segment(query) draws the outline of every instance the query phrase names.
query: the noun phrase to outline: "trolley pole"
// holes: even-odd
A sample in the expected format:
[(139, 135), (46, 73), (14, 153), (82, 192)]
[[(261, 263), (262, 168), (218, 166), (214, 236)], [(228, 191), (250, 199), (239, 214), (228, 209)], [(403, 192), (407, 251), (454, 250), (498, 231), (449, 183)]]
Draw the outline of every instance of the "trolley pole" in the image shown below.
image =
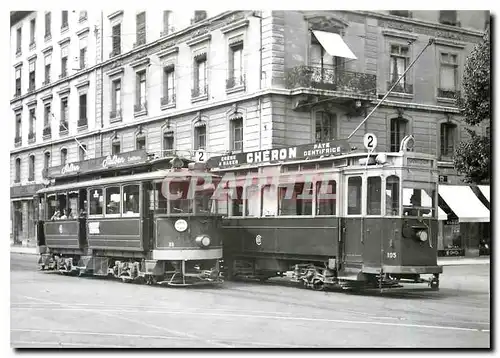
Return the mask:
[(415, 59), (408, 67), (404, 72), (393, 85), (390, 89), (385, 95), (379, 102), (365, 118), (348, 137), (347, 139), (350, 139), (359, 129), (368, 119), (382, 103), (394, 89), (396, 86), (401, 80), (420, 57), (427, 48), (434, 43), (435, 39), (434, 38), (430, 38), (428, 43), (422, 50)]
[[(85, 155), (88, 155), (86, 148), (84, 147), (83, 146), (79, 140), (75, 137), (73, 137), (73, 138), (81, 149), (84, 151)], [(68, 128), (64, 125), (62, 121), (59, 121), (59, 125), (63, 127), (64, 127), (65, 130), (68, 130)], [(56, 119), (53, 113), (51, 113), (53, 119)]]

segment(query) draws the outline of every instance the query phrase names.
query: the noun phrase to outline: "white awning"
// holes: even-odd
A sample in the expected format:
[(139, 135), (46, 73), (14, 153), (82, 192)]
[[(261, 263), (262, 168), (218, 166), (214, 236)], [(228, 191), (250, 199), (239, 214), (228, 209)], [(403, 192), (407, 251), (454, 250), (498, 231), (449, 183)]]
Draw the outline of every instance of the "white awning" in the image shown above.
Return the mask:
[(489, 202), (491, 202), (490, 197), (490, 186), (484, 185), (478, 185), (478, 189), (479, 188), (481, 192), (485, 197), (488, 201)]
[(447, 220), (448, 218), (447, 214), (439, 207), (438, 208), (438, 220)]
[(439, 187), (439, 194), (442, 198), (459, 218), (459, 222), (490, 222), (490, 212), (480, 201), (469, 186), (441, 185)]
[(326, 51), (326, 52), (332, 56), (342, 57), (347, 58), (353, 59), (357, 59), (357, 58), (350, 49), (339, 34), (315, 30), (313, 33), (322, 46)]

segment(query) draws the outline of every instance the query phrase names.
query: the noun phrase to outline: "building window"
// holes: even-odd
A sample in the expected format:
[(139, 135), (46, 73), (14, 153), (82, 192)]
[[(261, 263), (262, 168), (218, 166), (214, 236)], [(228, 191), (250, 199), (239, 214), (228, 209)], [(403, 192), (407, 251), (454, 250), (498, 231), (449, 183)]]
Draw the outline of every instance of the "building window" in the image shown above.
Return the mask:
[(116, 155), (120, 153), (121, 150), (120, 139), (116, 137), (112, 140), (112, 155)]
[(175, 103), (175, 68), (173, 64), (168, 66), (164, 67), (163, 74), (163, 97), (161, 101), (161, 105), (166, 105)]
[(68, 54), (68, 46), (63, 46), (65, 47), (61, 47), (61, 73), (60, 77), (63, 78), (67, 76)]
[(47, 39), (51, 37), (51, 13), (49, 12), (48, 11), (45, 15), (45, 38)]
[(17, 112), (16, 115), (15, 132), (16, 130), (15, 143), (17, 144), (21, 143), (22, 127), (22, 114), (21, 112)]
[[(391, 45), (390, 62), (390, 76), (389, 87), (391, 87), (397, 82), (399, 78), (406, 70), (408, 66), (409, 62), (409, 47), (400, 45), (393, 44)], [(407, 79), (406, 74), (399, 82), (394, 89), (395, 92), (406, 93), (412, 93), (412, 90), (409, 85)]]
[(194, 11), (194, 17), (191, 21), (191, 25), (192, 24), (205, 20), (207, 17), (207, 12), (205, 11), (201, 11), (197, 10), (199, 11)]
[(19, 158), (17, 158), (15, 164), (15, 182), (18, 183), (20, 182), (21, 178), (21, 159)]
[(47, 136), (51, 135), (51, 107), (50, 103), (46, 103), (44, 107), (44, 124), (43, 135), (45, 136)]
[(457, 26), (458, 25), (457, 12), (456, 10), (441, 10), (439, 13), (439, 23), (449, 25), (453, 26)]
[(79, 16), (79, 22), (81, 22), (87, 19), (87, 11), (80, 11)]
[(243, 149), (243, 118), (239, 117), (240, 118), (235, 118), (231, 120), (231, 138), (232, 136), (231, 150), (236, 151), (242, 151)]
[(83, 161), (87, 159), (87, 146), (84, 144), (80, 144), (79, 147), (79, 161)]
[(407, 17), (407, 18), (411, 17), (410, 11), (406, 10), (391, 10), (389, 11), (390, 15), (391, 15), (403, 17)]
[(454, 98), (458, 85), (458, 58), (456, 54), (444, 53), (440, 53), (440, 85), (438, 91), (438, 97), (450, 98)]
[(66, 165), (67, 161), (67, 150), (66, 148), (62, 148), (60, 153), (61, 157), (61, 164), (62, 166)]
[(163, 156), (170, 156), (173, 154), (174, 148), (174, 135), (172, 131), (168, 131), (163, 133)]
[(315, 139), (316, 143), (323, 142), (327, 142), (335, 139), (336, 134), (337, 130), (337, 123), (336, 116), (337, 115), (321, 111), (315, 112)]
[(80, 39), (80, 48), (79, 67), (81, 69), (85, 69), (87, 65), (87, 44), (88, 38), (86, 37), (84, 37)]
[(194, 87), (192, 97), (196, 97), (204, 95), (207, 93), (207, 59), (206, 54), (202, 54), (195, 58), (194, 69), (195, 69), (194, 74)]
[(22, 42), (22, 29), (20, 26), (16, 31), (16, 53), (17, 55), (21, 54)]
[(35, 157), (34, 155), (30, 155), (29, 160), (28, 181), (34, 181), (35, 171)]
[(15, 83), (15, 96), (20, 96), (21, 94), (21, 83), (22, 71), (22, 67), (17, 67), (15, 71), (16, 82)]
[(31, 141), (35, 139), (36, 123), (35, 108), (31, 108), (29, 111), (29, 127), (28, 140)]
[(68, 109), (68, 98), (66, 97), (61, 99), (61, 113), (60, 128), (60, 132), (63, 132), (68, 131), (69, 107)]
[(45, 63), (44, 85), (46, 85), (50, 83), (50, 79), (51, 63), (51, 53), (45, 55), (44, 59)]
[(34, 17), (30, 22), (30, 47), (35, 44), (35, 40), (36, 24), (36, 20)]
[(172, 21), (172, 11), (168, 10), (164, 10), (163, 15), (163, 30), (162, 35), (164, 36), (168, 35), (171, 31), (173, 22)]
[(117, 79), (113, 81), (112, 82), (112, 102), (111, 104), (112, 108), (110, 116), (111, 118), (115, 118), (120, 116), (121, 106), (121, 79)]
[(146, 106), (146, 72), (144, 69), (143, 71), (137, 72), (136, 75), (136, 105), (135, 109), (136, 113), (138, 111), (145, 110)]
[(195, 149), (206, 149), (206, 126), (204, 125), (200, 125), (202, 126), (195, 127)]
[(49, 168), (50, 164), (51, 155), (50, 152), (45, 152), (44, 155), (44, 168), (45, 170)]
[(231, 88), (243, 85), (244, 83), (243, 57), (243, 40), (238, 42), (230, 46), (229, 76), (226, 84), (226, 88)]
[(117, 24), (112, 27), (112, 50), (111, 57), (118, 55), (121, 53), (121, 24)]
[(146, 12), (142, 12), (136, 15), (136, 46), (140, 46), (146, 43)]
[(452, 159), (454, 155), (455, 147), (455, 139), (457, 128), (456, 124), (448, 123), (442, 123), (440, 126), (440, 154), (442, 159)]
[(136, 150), (145, 150), (146, 148), (146, 136), (142, 133), (138, 133), (136, 137)]
[(62, 11), (61, 30), (62, 29), (67, 29), (68, 27), (68, 11)]
[(36, 86), (36, 60), (32, 60), (29, 64), (29, 91), (34, 91)]
[(399, 177), (395, 176), (389, 176), (386, 181), (386, 192), (385, 196), (386, 200), (386, 215), (395, 216), (399, 216)]
[(390, 144), (390, 152), (399, 152), (400, 145), (402, 140), (406, 135), (406, 129), (407, 121), (404, 119), (399, 117), (397, 118), (392, 118), (390, 124), (390, 137), (391, 141)]
[(88, 122), (87, 121), (87, 95), (85, 92), (84, 94), (80, 94), (79, 99), (79, 115), (78, 126), (86, 126)]

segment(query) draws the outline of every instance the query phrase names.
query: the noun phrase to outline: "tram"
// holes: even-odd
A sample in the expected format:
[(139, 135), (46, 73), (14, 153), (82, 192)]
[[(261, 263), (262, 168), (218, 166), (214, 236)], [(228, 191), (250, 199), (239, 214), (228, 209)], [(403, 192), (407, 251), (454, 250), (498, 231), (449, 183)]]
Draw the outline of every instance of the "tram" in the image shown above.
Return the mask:
[(402, 141), (400, 153), (354, 152), (347, 142), (342, 140), (209, 158), (210, 172), (222, 177), (219, 187), (228, 189), (222, 196), (227, 200), (227, 215), (224, 221), (224, 263), (227, 279), (250, 278), (264, 281), (277, 276), (313, 289), (339, 288), (352, 290), (373, 288), (382, 290), (405, 287), (407, 283), (421, 283), (420, 288), (437, 290), (442, 267), (437, 265), (437, 244), (438, 226), (437, 215), (438, 175), (436, 159), (429, 155), (414, 152), (410, 149), (413, 138), (409, 136)]
[[(127, 282), (180, 286), (222, 283), (218, 261), (222, 258), (222, 241), (220, 233), (223, 216), (218, 215), (211, 199), (217, 180), (217, 175), (199, 175), (194, 164), (176, 157), (165, 160), (147, 160), (142, 164), (129, 164), (142, 156), (124, 155), (94, 159), (90, 161), (52, 168), (53, 184), (39, 190), (36, 197), (39, 204), (38, 223), (39, 269), (44, 270), (56, 270), (64, 274), (111, 276)], [(195, 189), (191, 194), (189, 188)], [(85, 173), (82, 168), (89, 169)]]

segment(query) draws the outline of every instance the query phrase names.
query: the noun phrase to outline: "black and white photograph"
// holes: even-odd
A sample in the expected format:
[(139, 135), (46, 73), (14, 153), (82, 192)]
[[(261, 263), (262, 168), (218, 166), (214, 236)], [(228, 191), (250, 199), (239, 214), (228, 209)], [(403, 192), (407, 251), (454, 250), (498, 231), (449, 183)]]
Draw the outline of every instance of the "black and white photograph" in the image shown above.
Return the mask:
[[(338, 10), (336, 2), (322, 2), (310, 9), (280, 7), (283, 3), (198, 4), (158, 3), (100, 4), (87, 10), (64, 9), (80, 3), (57, 5), (42, 1), (31, 8), (10, 4), (9, 58), (5, 60), (4, 93), (11, 105), (4, 110), (5, 158), (11, 194), (5, 196), (2, 227), (11, 235), (5, 265), (7, 354), (37, 353), (47, 349), (121, 349), (189, 349), (200, 355), (211, 349), (312, 349), (374, 349), (492, 349), (492, 218), (492, 70), (494, 14), (484, 2), (479, 10), (423, 10), (377, 10), (369, 7), (397, 8), (393, 3)], [(399, 3), (399, 7), (418, 7), (413, 3)]]

